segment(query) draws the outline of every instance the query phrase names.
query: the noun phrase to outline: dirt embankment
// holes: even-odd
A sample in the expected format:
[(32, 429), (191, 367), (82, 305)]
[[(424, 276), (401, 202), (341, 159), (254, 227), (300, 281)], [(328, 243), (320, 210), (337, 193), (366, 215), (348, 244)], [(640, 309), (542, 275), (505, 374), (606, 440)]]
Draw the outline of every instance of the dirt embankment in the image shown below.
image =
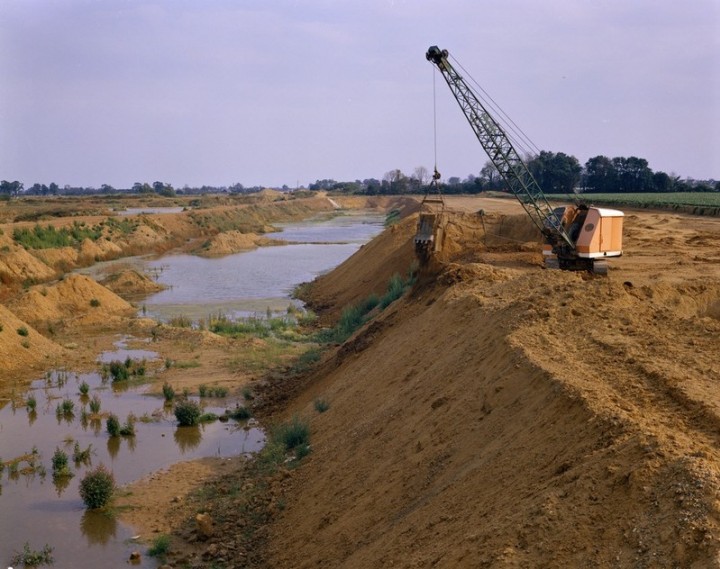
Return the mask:
[[(451, 217), (446, 254), (433, 273), (423, 275), (412, 293), (386, 310), (322, 363), (288, 411), (311, 417), (313, 452), (297, 473), (285, 509), (271, 528), (268, 564), (273, 567), (715, 567), (720, 553), (720, 436), (720, 366), (716, 357), (720, 350), (720, 262), (720, 223), (662, 214), (628, 215), (626, 257), (615, 262), (608, 279), (540, 268), (539, 245), (531, 246), (523, 222), (465, 214)], [(332, 306), (355, 298), (345, 289), (357, 287), (356, 297), (370, 290), (364, 280), (377, 273), (399, 247), (389, 231), (309, 291), (316, 306)], [(329, 400), (330, 410), (318, 415), (312, 408), (317, 396)], [(486, 246), (485, 236), (505, 243)], [(504, 234), (497, 228), (518, 224)]]

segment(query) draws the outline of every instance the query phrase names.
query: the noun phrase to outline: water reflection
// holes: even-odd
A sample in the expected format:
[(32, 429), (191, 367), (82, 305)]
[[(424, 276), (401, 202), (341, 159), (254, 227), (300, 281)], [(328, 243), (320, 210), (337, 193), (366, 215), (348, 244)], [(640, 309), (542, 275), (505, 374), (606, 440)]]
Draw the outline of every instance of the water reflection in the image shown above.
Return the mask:
[(117, 521), (114, 516), (104, 511), (92, 510), (86, 510), (83, 514), (80, 523), (80, 528), (81, 532), (86, 538), (89, 545), (105, 545), (116, 536), (118, 526)]
[(199, 425), (193, 426), (178, 426), (174, 433), (174, 440), (182, 454), (199, 446), (202, 440), (202, 433)]
[(63, 493), (68, 487), (72, 479), (72, 476), (53, 476), (52, 480), (58, 497), (61, 497)]

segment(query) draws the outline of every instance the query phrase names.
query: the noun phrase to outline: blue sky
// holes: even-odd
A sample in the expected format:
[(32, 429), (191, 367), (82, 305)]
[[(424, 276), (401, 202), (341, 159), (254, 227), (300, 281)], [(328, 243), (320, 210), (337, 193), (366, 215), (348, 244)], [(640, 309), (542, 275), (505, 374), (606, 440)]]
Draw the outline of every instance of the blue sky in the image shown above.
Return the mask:
[[(223, 0), (0, 0), (0, 179), (76, 185), (128, 187), (137, 181), (163, 181), (175, 185), (305, 185), (323, 177), (342, 181), (378, 177), (397, 168), (410, 175), (416, 166), (433, 167), (433, 67), (423, 57), (430, 44), (446, 48), (541, 149), (575, 155), (583, 163), (594, 155), (643, 157), (653, 168), (686, 177), (720, 179), (720, 3), (716, 0), (502, 0), (357, 0), (237, 1)], [(487, 159), (441, 78), (436, 76), (438, 168), (445, 177), (478, 174)]]

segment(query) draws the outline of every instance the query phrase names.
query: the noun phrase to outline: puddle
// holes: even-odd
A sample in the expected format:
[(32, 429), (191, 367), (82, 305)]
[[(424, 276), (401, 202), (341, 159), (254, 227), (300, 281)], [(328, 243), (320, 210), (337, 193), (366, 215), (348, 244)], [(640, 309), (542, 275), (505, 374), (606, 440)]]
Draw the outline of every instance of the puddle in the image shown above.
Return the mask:
[(182, 207), (145, 207), (141, 208), (128, 208), (124, 210), (116, 211), (115, 214), (119, 216), (128, 216), (146, 214), (171, 214), (180, 213), (185, 209)]
[[(28, 458), (17, 467), (5, 467), (0, 478), (0, 566), (10, 566), (9, 560), (29, 541), (32, 549), (41, 549), (46, 544), (52, 545), (56, 567), (102, 567), (123, 565), (137, 545), (129, 542), (134, 532), (119, 521), (102, 513), (86, 511), (78, 492), (79, 482), (87, 470), (102, 463), (112, 471), (118, 485), (123, 485), (180, 461), (211, 456), (227, 457), (258, 451), (264, 443), (264, 433), (258, 428), (246, 428), (234, 421), (209, 423), (193, 427), (178, 427), (171, 407), (165, 407), (161, 397), (146, 394), (149, 385), (135, 379), (113, 383), (98, 372), (80, 374), (59, 369), (32, 383), (25, 397), (35, 397), (35, 410), (29, 410), (24, 405), (7, 403), (0, 410), (0, 457), (7, 462), (24, 454)], [(105, 418), (95, 419), (88, 415), (90, 401), (95, 397), (100, 401), (101, 411), (114, 413), (123, 424), (131, 412), (137, 418), (134, 437), (111, 437), (106, 433)], [(98, 371), (103, 363), (128, 359), (157, 361), (157, 354), (149, 350), (134, 350), (127, 347), (128, 337), (123, 337), (117, 344), (117, 350), (102, 353), (98, 359)], [(63, 449), (69, 456), (74, 478), (53, 481), (51, 460), (56, 448)], [(218, 399), (194, 399), (203, 405), (205, 411), (220, 415), (235, 403)], [(74, 463), (72, 457), (76, 442), (80, 449), (91, 449), (89, 464)], [(156, 567), (155, 561), (144, 555), (141, 567)], [(89, 386), (87, 395), (80, 394), (83, 382)], [(57, 412), (65, 405), (73, 409), (67, 413)], [(148, 373), (152, 373), (153, 365), (148, 364)]]

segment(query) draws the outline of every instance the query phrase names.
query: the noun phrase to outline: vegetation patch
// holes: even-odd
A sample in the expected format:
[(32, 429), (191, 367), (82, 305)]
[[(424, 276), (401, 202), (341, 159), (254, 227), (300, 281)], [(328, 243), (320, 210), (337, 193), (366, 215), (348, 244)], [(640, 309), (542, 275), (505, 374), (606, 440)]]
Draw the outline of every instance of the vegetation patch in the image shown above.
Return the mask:
[(102, 235), (102, 226), (88, 227), (84, 222), (74, 222), (72, 226), (68, 228), (65, 227), (58, 229), (51, 225), (44, 227), (38, 224), (33, 229), (23, 228), (14, 229), (13, 238), (15, 242), (29, 249), (44, 249), (65, 247), (78, 245), (86, 239), (97, 241)]
[(115, 483), (113, 475), (104, 465), (100, 465), (86, 474), (80, 482), (79, 492), (82, 499), (87, 508), (92, 509), (104, 508), (109, 502), (115, 490)]
[(200, 418), (202, 414), (202, 410), (199, 404), (192, 400), (188, 399), (182, 399), (175, 405), (174, 412), (176, 418), (181, 426), (192, 426), (198, 424)]
[(145, 376), (146, 370), (146, 364), (145, 360), (135, 360), (128, 358), (124, 361), (115, 360), (103, 365), (101, 369), (101, 375), (104, 379), (111, 378), (113, 382), (127, 380), (131, 377), (141, 377)]
[(29, 542), (25, 542), (22, 552), (16, 553), (12, 558), (10, 562), (13, 565), (28, 567), (34, 567), (53, 564), (54, 560), (52, 553), (54, 548), (46, 544), (42, 550), (35, 550), (31, 549)]

